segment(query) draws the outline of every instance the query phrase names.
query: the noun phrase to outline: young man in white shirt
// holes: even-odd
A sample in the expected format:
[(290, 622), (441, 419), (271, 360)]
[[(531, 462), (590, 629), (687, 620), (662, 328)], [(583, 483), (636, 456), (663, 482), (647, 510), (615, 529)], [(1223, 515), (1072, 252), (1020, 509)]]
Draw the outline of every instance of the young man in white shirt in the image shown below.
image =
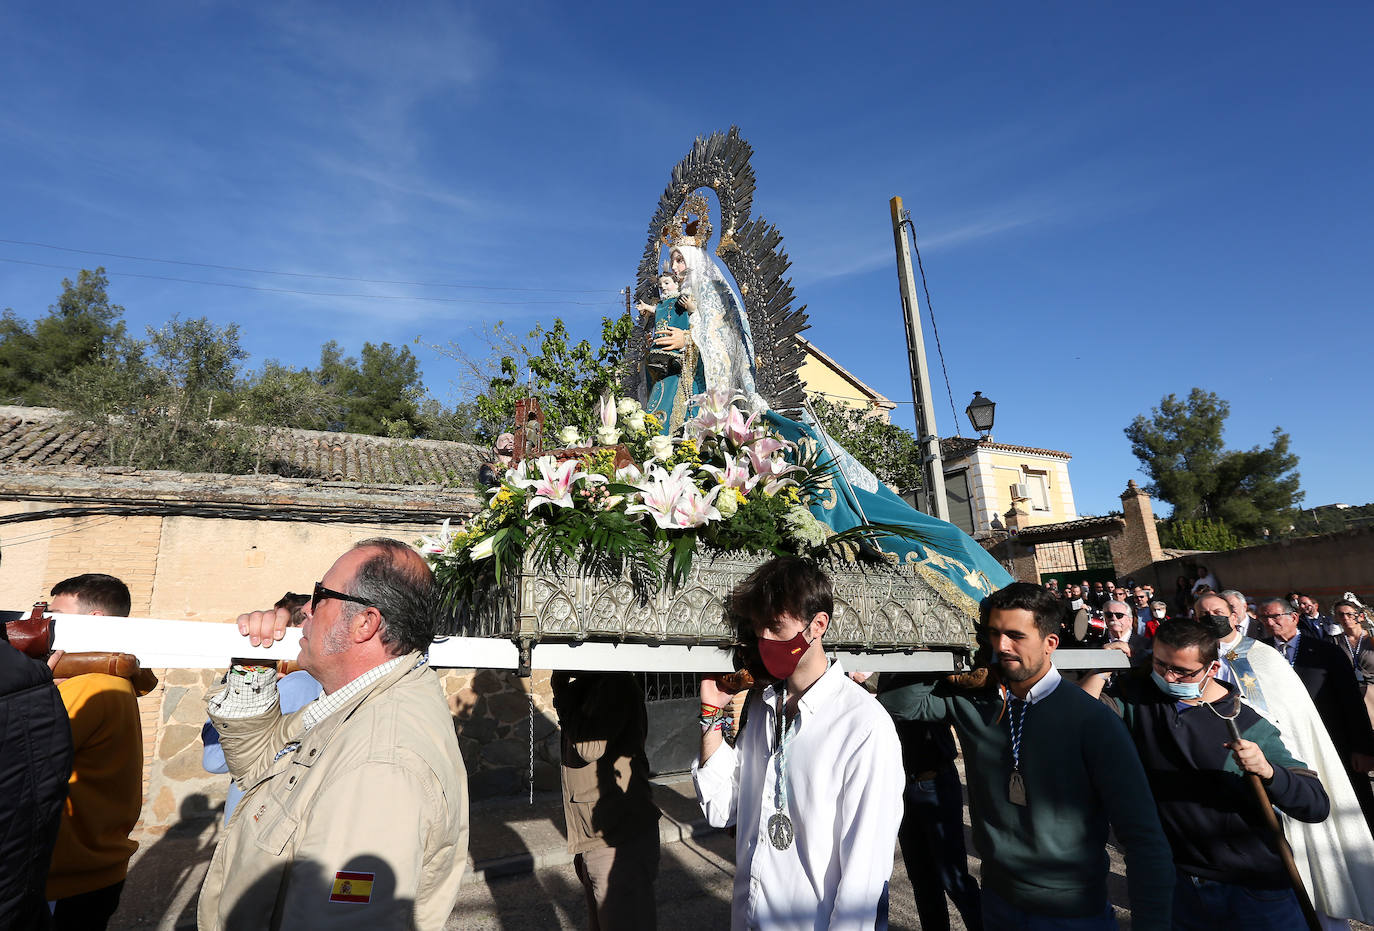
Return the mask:
[(825, 656), (822, 642), (834, 607), (829, 578), (806, 560), (788, 557), (771, 560), (748, 577), (730, 597), (731, 616), (742, 642), (756, 642), (760, 663), (777, 682), (755, 690), (748, 700), (747, 725), (732, 748), (722, 737), (723, 710), (733, 696), (715, 677), (701, 680), (703, 734), (699, 761), (692, 766), (698, 799), (710, 825), (737, 825), (732, 929), (886, 928), (888, 887), (902, 812), (904, 777), (900, 746), (893, 723), (879, 703)]

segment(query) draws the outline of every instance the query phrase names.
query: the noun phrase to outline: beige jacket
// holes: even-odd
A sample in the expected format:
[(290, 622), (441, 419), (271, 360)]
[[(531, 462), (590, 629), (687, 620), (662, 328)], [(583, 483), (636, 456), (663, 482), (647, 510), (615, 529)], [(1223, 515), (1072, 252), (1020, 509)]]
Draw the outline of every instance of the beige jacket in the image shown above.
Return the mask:
[(276, 710), (248, 719), (211, 718), (220, 734), (230, 771), (246, 790), (213, 857), (199, 898), (199, 931), (282, 929), (441, 929), (456, 902), (468, 844), (466, 775), (449, 710), (435, 673), (428, 665), (412, 669), (419, 654), (411, 654), (399, 667), (312, 728), (294, 745), (303, 711), (283, 717)]

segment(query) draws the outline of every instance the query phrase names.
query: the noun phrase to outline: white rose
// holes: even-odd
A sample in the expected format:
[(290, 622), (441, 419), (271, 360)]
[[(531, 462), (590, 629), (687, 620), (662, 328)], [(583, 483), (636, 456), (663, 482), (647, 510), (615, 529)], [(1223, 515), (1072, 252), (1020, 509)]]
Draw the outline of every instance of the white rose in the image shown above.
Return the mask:
[(715, 505), (723, 519), (727, 519), (731, 517), (737, 512), (739, 504), (738, 499), (733, 489), (726, 488), (721, 491), (717, 498)]
[(637, 410), (626, 416), (625, 421), (631, 432), (636, 433), (641, 433), (645, 432), (645, 412), (641, 410)]
[(564, 427), (559, 433), (558, 437), (560, 441), (564, 446), (571, 447), (576, 445), (581, 442), (581, 434), (577, 427), (569, 425)]
[(604, 427), (598, 427), (596, 435), (599, 444), (609, 446), (614, 446), (620, 442), (621, 432), (615, 427)]
[(669, 436), (661, 435), (655, 435), (648, 440), (648, 446), (654, 458), (662, 460), (668, 458), (673, 453), (673, 444), (672, 440)]
[(641, 405), (635, 399), (623, 398), (617, 402), (617, 410), (619, 415), (623, 417), (629, 417), (642, 410)]

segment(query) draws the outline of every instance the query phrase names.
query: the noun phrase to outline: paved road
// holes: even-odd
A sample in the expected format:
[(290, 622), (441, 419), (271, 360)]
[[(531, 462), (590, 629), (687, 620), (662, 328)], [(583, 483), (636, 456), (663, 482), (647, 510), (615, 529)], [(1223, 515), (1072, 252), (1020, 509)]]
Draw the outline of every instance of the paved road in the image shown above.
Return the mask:
[[(161, 931), (194, 931), (196, 897), (217, 837), (217, 824), (203, 822), (172, 831), (140, 853), (111, 930), (154, 929)], [(585, 900), (571, 864), (563, 863), (528, 872), (465, 881), (458, 902), (446, 928), (479, 931), (499, 929), (573, 929), (586, 927)], [(733, 880), (733, 840), (723, 833), (712, 832), (700, 837), (664, 845), (657, 887), (659, 927), (666, 929), (717, 929), (729, 927), (729, 904)], [(891, 926), (895, 929), (919, 928), (910, 887), (898, 856), (892, 883)], [(964, 931), (955, 915), (955, 931)]]
[[(518, 799), (479, 803), (474, 808), (474, 852), (488, 868), (484, 876), (467, 876), (447, 929), (569, 929), (586, 927), (585, 902), (562, 840), (560, 803), (555, 792), (531, 806)], [(695, 800), (688, 800), (681, 786), (660, 786), (655, 795), (665, 811), (665, 833), (687, 838), (663, 846), (657, 889), (659, 926), (668, 931), (727, 928), (733, 877), (733, 841), (722, 832), (705, 832), (668, 813), (690, 814)], [(196, 896), (218, 837), (218, 821), (188, 820), (158, 839), (148, 839), (137, 855), (111, 931), (154, 928), (160, 931), (194, 931)], [(900, 856), (896, 857), (890, 889), (890, 924), (893, 929), (919, 929), (912, 892)], [(1124, 865), (1118, 853), (1109, 847), (1111, 862), (1109, 893), (1117, 905), (1126, 901)], [(525, 857), (497, 856), (512, 845), (528, 853)], [(1118, 908), (1120, 927), (1130, 931), (1130, 914)], [(950, 916), (956, 931), (965, 929), (955, 913)], [(970, 868), (977, 876), (980, 863), (970, 856)], [(1374, 931), (1356, 923), (1360, 931)]]

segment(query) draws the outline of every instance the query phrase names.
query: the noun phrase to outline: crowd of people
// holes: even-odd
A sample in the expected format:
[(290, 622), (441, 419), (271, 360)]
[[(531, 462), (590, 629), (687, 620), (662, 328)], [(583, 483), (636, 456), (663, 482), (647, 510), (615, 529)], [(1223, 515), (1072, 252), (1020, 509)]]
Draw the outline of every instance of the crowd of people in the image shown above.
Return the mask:
[[(1350, 593), (1326, 606), (1306, 595), (1248, 598), (1200, 569), (1183, 602), (1133, 582), (1012, 583), (983, 599), (972, 668), (952, 675), (847, 672), (824, 647), (835, 603), (826, 573), (801, 558), (768, 561), (728, 599), (748, 676), (701, 679), (701, 743), (692, 774), (706, 820), (736, 833), (733, 928), (885, 928), (895, 854), (900, 849), (925, 931), (949, 928), (951, 902), (967, 928), (1113, 928), (1108, 842), (1123, 853), (1133, 928), (1327, 928), (1374, 917), (1374, 693), (1369, 611)], [(410, 546), (377, 537), (344, 552), (309, 594), (237, 618), (245, 654), (302, 626), (298, 673), (241, 658), (207, 698), (206, 768), (231, 775), (235, 798), (199, 895), (200, 929), (443, 927), (455, 904), (467, 854), (468, 810), (465, 770), (447, 702), (425, 651), (436, 630), (437, 602), (431, 570)], [(142, 802), (143, 743), (137, 705), (140, 683), (108, 671), (53, 677), (62, 655), (42, 663), (0, 646), (0, 811), (0, 928), (104, 929), (120, 901)], [(557, 673), (551, 683), (561, 728), (565, 825), (592, 929), (655, 928), (660, 815), (649, 779), (643, 692), (629, 673)], [(119, 579), (93, 573), (59, 582), (49, 597), (54, 613), (128, 615), (129, 591)], [(1079, 673), (1055, 668), (1055, 651), (1066, 643), (1126, 653), (1128, 669)], [(965, 791), (982, 882), (970, 872), (963, 828)]]
[[(1329, 621), (1307, 595), (1250, 600), (1201, 569), (1173, 610), (1146, 585), (1012, 583), (981, 602), (980, 655), (972, 671), (953, 676), (883, 675), (876, 694), (894, 726), (874, 717), (836, 663), (826, 663), (822, 643), (832, 607), (825, 598), (797, 598), (809, 585), (795, 577), (743, 599), (738, 622), (752, 632), (763, 665), (775, 684), (750, 697), (747, 733), (730, 748), (718, 733), (729, 696), (710, 678), (701, 684), (703, 744), (694, 777), (710, 823), (737, 826), (734, 927), (883, 927), (893, 839), (900, 844), (924, 929), (949, 928), (948, 896), (968, 928), (1114, 928), (1117, 924), (1108, 896), (1108, 832), (1125, 858), (1132, 928), (1333, 928), (1374, 917), (1374, 843), (1370, 785), (1374, 728), (1366, 698), (1369, 615), (1352, 594), (1334, 601)], [(1060, 644), (1093, 645), (1129, 656), (1126, 672), (1060, 673), (1053, 661)], [(962, 752), (974, 846), (982, 862), (981, 890), (969, 874), (961, 820), (963, 802), (951, 730)], [(890, 773), (900, 764), (906, 785), (894, 785)]]

